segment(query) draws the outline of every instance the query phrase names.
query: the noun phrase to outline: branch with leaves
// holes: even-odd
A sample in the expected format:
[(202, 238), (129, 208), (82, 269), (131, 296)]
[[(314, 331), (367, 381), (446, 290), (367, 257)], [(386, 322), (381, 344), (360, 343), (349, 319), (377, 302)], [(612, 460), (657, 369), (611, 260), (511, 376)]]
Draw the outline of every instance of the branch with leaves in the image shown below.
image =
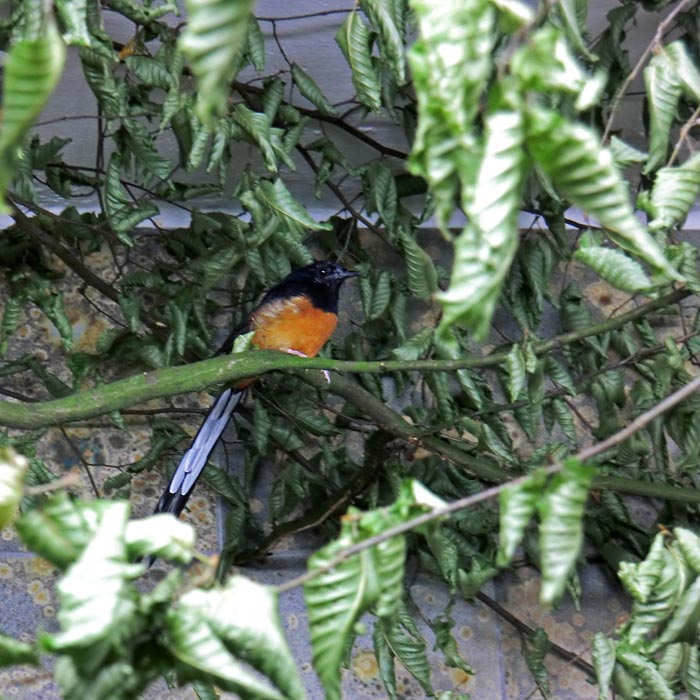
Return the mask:
[[(579, 590), (570, 576), (583, 537), (636, 600), (631, 624), (594, 643), (601, 698), (611, 682), (622, 697), (667, 697), (679, 686), (698, 696), (694, 573), (700, 402), (695, 394), (669, 408), (664, 401), (694, 385), (700, 347), (698, 250), (680, 231), (700, 192), (700, 158), (693, 152), (700, 93), (697, 1), (624, 2), (609, 13), (602, 33), (589, 39), (586, 1), (542, 3), (537, 9), (517, 0), (363, 0), (352, 7), (256, 17), (251, 1), (187, 0), (183, 18), (176, 3), (11, 0), (0, 21), (0, 49), (7, 52), (0, 123), (0, 194), (15, 223), (1, 232), (2, 314), (0, 321), (1, 443), (29, 457), (8, 460), (0, 491), (9, 495), (7, 518), (24, 495), (17, 526), (29, 547), (65, 572), (59, 588), (62, 631), (34, 645), (0, 639), (0, 662), (34, 661), (39, 651), (57, 655), (56, 677), (64, 697), (134, 697), (162, 672), (194, 685), (199, 697), (214, 697), (214, 685), (251, 698), (301, 697), (302, 690), (280, 628), (274, 591), (228, 575), (230, 564), (257, 556), (287, 533), (318, 525), (335, 538), (310, 559), (319, 574), (306, 585), (317, 671), (331, 700), (339, 695), (339, 670), (354, 635), (357, 610), (374, 611), (374, 651), (389, 698), (397, 697), (394, 661), (402, 662), (428, 695), (434, 695), (424, 641), (404, 596), (403, 560), (408, 555), (456, 595), (472, 599), (521, 546), (523, 559), (543, 571), (545, 600)], [(139, 471), (166, 468), (182, 447), (184, 433), (173, 407), (127, 407), (266, 373), (238, 429), (245, 449), (245, 477), (210, 468), (204, 478), (228, 506), (217, 584), (171, 574), (151, 594), (136, 591), (137, 557), (152, 554), (177, 562), (192, 561), (193, 533), (164, 521), (128, 522), (127, 497)], [(245, 315), (264, 290), (313, 257), (331, 257), (357, 269), (360, 305), (346, 334), (315, 360), (252, 352), (193, 363), (211, 353), (213, 329)], [(92, 478), (70, 423), (104, 415), (124, 436), (136, 410), (152, 432), (143, 457), (109, 476), (101, 490), (113, 498), (86, 503), (51, 493), (66, 486), (37, 446), (48, 426), (58, 425)], [(32, 127), (60, 77), (66, 47), (74, 47), (95, 106), (80, 110), (98, 134), (89, 162), (74, 162), (63, 128), (76, 115), (47, 120), (40, 135)], [(296, 53), (285, 27), (301, 32), (321, 15), (335, 36), (334, 57), (349, 72), (329, 93), (323, 72)], [(673, 502), (657, 518), (675, 539), (652, 538), (620, 493)], [(450, 606), (430, 624), (445, 664), (473, 672), (456, 648)], [(268, 523), (250, 513), (251, 484), (270, 461), (280, 464), (271, 486)], [(643, 134), (620, 117), (632, 80), (642, 74), (648, 115)], [(533, 630), (525, 654), (538, 687), (546, 689), (546, 635)], [(659, 27), (634, 66), (628, 60), (646, 12)], [(157, 218), (166, 203), (183, 214), (183, 227), (166, 232)], [(581, 445), (607, 446), (595, 474), (570, 456), (592, 457)], [(444, 259), (422, 229), (432, 216), (442, 230)], [(314, 194), (335, 212), (322, 222), (304, 205)], [(112, 14), (134, 29), (127, 42), (109, 34)], [(502, 494), (500, 534), (496, 511), (478, 502), (487, 494)], [(81, 615), (92, 606), (101, 610), (93, 629), (84, 629)], [(26, 339), (37, 324), (55, 329), (55, 338)], [(87, 312), (97, 315), (94, 334), (77, 333)], [(306, 194), (288, 182), (296, 169), (308, 177)], [(341, 607), (330, 634), (325, 615), (331, 600)], [(390, 146), (366, 127), (371, 116), (373, 129), (393, 129)], [(518, 230), (521, 211), (534, 217), (529, 230)], [(230, 208), (212, 212), (211, 199), (225, 197)], [(319, 375), (321, 367), (337, 373), (328, 387)], [(247, 621), (245, 610), (266, 608), (269, 613)], [(589, 298), (614, 311), (602, 319)], [(210, 610), (225, 607), (234, 616), (212, 618)]]

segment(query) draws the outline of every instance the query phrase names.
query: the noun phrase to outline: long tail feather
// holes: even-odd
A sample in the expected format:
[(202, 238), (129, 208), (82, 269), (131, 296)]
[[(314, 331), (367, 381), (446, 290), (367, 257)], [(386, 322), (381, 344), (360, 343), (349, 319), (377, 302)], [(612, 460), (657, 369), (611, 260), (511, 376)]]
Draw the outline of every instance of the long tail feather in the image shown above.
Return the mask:
[(226, 389), (215, 401), (199, 429), (191, 446), (184, 454), (167, 488), (161, 497), (155, 509), (155, 513), (168, 512), (178, 516), (184, 507), (215, 446), (229, 421), (231, 415), (242, 397), (243, 391), (236, 389)]

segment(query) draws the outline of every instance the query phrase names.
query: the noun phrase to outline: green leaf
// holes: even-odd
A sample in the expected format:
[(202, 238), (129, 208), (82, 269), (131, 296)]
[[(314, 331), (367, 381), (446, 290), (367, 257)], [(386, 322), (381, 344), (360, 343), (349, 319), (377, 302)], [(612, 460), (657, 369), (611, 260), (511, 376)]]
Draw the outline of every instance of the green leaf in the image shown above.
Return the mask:
[(685, 688), (688, 693), (689, 700), (700, 700), (700, 651), (694, 643), (687, 648), (687, 656), (684, 669), (683, 678)]
[(495, 12), (488, 0), (444, 0), (438, 3), (431, 0), (413, 0), (410, 4), (417, 17), (420, 37), (412, 46), (409, 56), (418, 104), (418, 124), (409, 165), (411, 172), (424, 178), (429, 184), (436, 201), (437, 224), (444, 229), (453, 210), (458, 189), (473, 180), (476, 167), (473, 154), (477, 150), (472, 126), (479, 108), (481, 96), (491, 75), (491, 52), (494, 42)]
[(281, 179), (277, 179), (273, 182), (267, 181), (262, 181), (256, 191), (256, 196), (272, 213), (288, 224), (293, 231), (314, 230), (331, 230), (332, 226), (328, 223), (320, 223), (311, 218), (306, 209), (293, 198)]
[(526, 383), (526, 364), (524, 355), (518, 344), (513, 344), (511, 350), (508, 354), (506, 361), (506, 367), (508, 374), (508, 389), (511, 402), (516, 401), (521, 392), (524, 388)]
[(400, 240), (403, 248), (408, 274), (408, 286), (412, 294), (419, 298), (424, 299), (430, 298), (437, 288), (437, 272), (431, 258), (416, 242), (413, 234), (401, 229), (400, 234)]
[(674, 227), (682, 226), (700, 191), (700, 154), (696, 153), (680, 166), (662, 168), (657, 172), (650, 198), (650, 212), (655, 219), (649, 223), (650, 230), (668, 230)]
[(390, 700), (398, 700), (396, 684), (395, 661), (395, 657), (379, 624), (375, 624), (373, 628), (373, 637), (374, 653), (379, 669), (379, 675)]
[(700, 622), (700, 578), (696, 578), (693, 582), (684, 592), (678, 602), (673, 614), (660, 635), (650, 643), (649, 648), (652, 653), (670, 644), (684, 642), (695, 644), (697, 640), (698, 626)]
[(188, 22), (179, 39), (179, 45), (184, 54), (189, 57), (192, 71), (197, 81), (197, 114), (205, 125), (211, 125), (216, 118), (225, 112), (230, 83), (237, 74), (246, 45), (246, 41), (253, 4), (253, 0), (186, 0)]
[(387, 61), (392, 71), (394, 79), (400, 86), (406, 83), (404, 48), (403, 39), (399, 28), (396, 23), (392, 3), (388, 0), (360, 0), (360, 6), (377, 32), (382, 55)]
[(462, 670), (469, 675), (474, 675), (475, 671), (462, 657), (459, 651), (456, 640), (452, 634), (452, 630), (455, 624), (455, 620), (447, 614), (442, 614), (430, 623), (431, 628), (435, 636), (435, 641), (434, 650), (440, 650), (444, 658), (445, 665), (451, 668), (457, 668)]
[(669, 278), (678, 279), (678, 275), (669, 264), (658, 245), (634, 215), (625, 190), (619, 176), (612, 163), (612, 157), (609, 151), (600, 147), (599, 140), (593, 131), (581, 124), (572, 123), (553, 111), (531, 107), (528, 111), (527, 145), (536, 161), (558, 190), (562, 192), (570, 201), (598, 220), (617, 244), (636, 255)]
[(373, 64), (371, 54), (371, 35), (359, 12), (353, 10), (347, 16), (337, 33), (335, 39), (346, 59), (351, 69), (351, 78), (359, 101), (374, 112), (379, 112), (381, 108), (381, 89), (379, 79)]
[(688, 529), (679, 527), (674, 529), (673, 533), (686, 561), (695, 572), (700, 574), (700, 537), (696, 534)]
[(666, 561), (666, 553), (663, 534), (659, 532), (654, 539), (645, 559), (641, 563), (621, 562), (618, 574), (624, 586), (634, 599), (642, 603), (646, 602), (654, 589), (664, 569)]
[(86, 19), (87, 0), (56, 0), (56, 7), (66, 29), (63, 36), (65, 42), (70, 45), (90, 46), (90, 36), (87, 28)]
[(23, 495), (24, 476), (29, 464), (28, 459), (14, 451), (11, 447), (0, 447), (0, 528), (4, 528), (14, 519)]
[(549, 679), (547, 667), (543, 664), (550, 646), (550, 642), (546, 631), (539, 626), (534, 632), (525, 638), (525, 646), (523, 654), (528, 668), (537, 686), (545, 699), (549, 693)]
[(146, 56), (135, 55), (126, 57), (125, 62), (128, 69), (145, 85), (160, 88), (164, 90), (168, 90), (175, 87), (175, 80), (169, 69), (159, 61), (153, 58)]
[(247, 54), (252, 64), (256, 71), (263, 72), (265, 65), (265, 39), (257, 19), (251, 15), (247, 36)]
[(2, 107), (0, 114), (0, 213), (10, 213), (4, 202), (4, 194), (12, 179), (15, 150), (22, 142), (26, 133), (43, 108), (61, 76), (65, 55), (65, 46), (50, 15), (38, 33), (24, 37), (15, 42), (11, 46), (4, 65)]
[(598, 246), (589, 245), (579, 247), (574, 256), (578, 260), (584, 263), (615, 288), (631, 292), (639, 292), (648, 289), (653, 286), (640, 264), (619, 250)]
[(308, 611), (314, 666), (330, 700), (340, 700), (340, 666), (355, 635), (355, 626), (361, 615), (374, 607), (378, 618), (388, 619), (396, 612), (401, 600), (406, 549), (405, 538), (401, 536), (393, 537), (347, 558), (327, 570), (329, 563), (349, 547), (425, 510), (425, 497), (431, 494), (410, 479), (402, 484), (398, 500), (389, 508), (362, 513), (352, 508), (343, 522), (340, 536), (314, 554), (308, 561), (309, 572), (318, 571), (316, 576), (305, 584), (304, 591)]
[(195, 546), (196, 534), (192, 526), (167, 514), (161, 513), (150, 517), (131, 521), (127, 525), (125, 533), (125, 540), (130, 557), (137, 558), (149, 555), (183, 564), (190, 564)]
[(519, 0), (491, 0), (491, 2), (508, 20), (513, 28), (520, 28), (532, 22), (534, 18), (534, 13), (531, 7)]
[(617, 137), (613, 135), (611, 138), (609, 147), (613, 157), (613, 162), (618, 169), (622, 169), (632, 165), (640, 164), (646, 162), (648, 154), (634, 148)]
[(61, 569), (65, 569), (77, 560), (94, 533), (100, 518), (103, 503), (88, 504), (72, 500), (65, 494), (56, 494), (43, 507), (29, 509), (16, 521), (16, 527), (27, 547)]
[(663, 566), (651, 593), (645, 602), (635, 602), (632, 615), (627, 632), (627, 636), (630, 642), (635, 645), (653, 634), (657, 633), (660, 625), (672, 616), (687, 584), (688, 570), (679, 552), (664, 548), (661, 556), (663, 560)]
[(550, 24), (549, 23), (529, 34), (527, 43), (515, 52), (511, 60), (511, 69), (521, 80), (528, 89), (546, 93), (559, 91), (568, 92), (578, 95), (586, 89), (589, 78), (581, 65), (574, 56), (561, 30)]
[(609, 696), (610, 685), (615, 665), (616, 656), (615, 651), (615, 643), (609, 639), (602, 633), (597, 633), (593, 636), (592, 645), (592, 657), (598, 683), (598, 700), (608, 700)]
[(434, 696), (434, 691), (430, 679), (430, 668), (427, 657), (425, 641), (421, 637), (416, 637), (405, 632), (398, 620), (380, 620), (375, 621), (375, 627), (378, 627), (390, 651), (419, 683), (428, 696)]
[(472, 330), (477, 338), (483, 338), (487, 333), (502, 285), (518, 246), (517, 219), (525, 167), (523, 149), (523, 117), (518, 111), (500, 111), (488, 115), (486, 119), (484, 154), (480, 164), (470, 204), (466, 207), (469, 221), (455, 242), (455, 257), (449, 289), (438, 297), (444, 307), (438, 333), (442, 333), (454, 323), (463, 323)]
[(536, 471), (519, 484), (506, 486), (500, 493), (499, 498), (500, 510), (499, 523), (499, 548), (496, 562), (499, 567), (504, 567), (509, 563), (522, 539), (526, 528), (537, 508), (538, 502), (542, 499), (545, 488), (546, 480), (545, 474), (540, 471)]
[(239, 104), (232, 110), (231, 117), (233, 123), (241, 127), (253, 143), (259, 147), (267, 168), (273, 173), (277, 173), (277, 154), (273, 146), (271, 139), (270, 121), (266, 113), (254, 112), (244, 105)]
[(689, 54), (683, 41), (677, 40), (666, 46), (662, 47), (661, 51), (669, 61), (681, 81), (684, 91), (689, 98), (695, 102), (700, 102), (700, 72)]
[(271, 589), (239, 576), (234, 576), (220, 589), (190, 591), (182, 596), (177, 607), (169, 611), (166, 619), (168, 648), (182, 662), (213, 677), (217, 685), (237, 693), (243, 698), (263, 700), (303, 700), (304, 692), (280, 622), (277, 596)]
[(12, 666), (20, 664), (25, 664), (38, 665), (39, 661), (39, 657), (34, 647), (4, 634), (0, 634), (0, 667)]
[(391, 350), (394, 357), (399, 360), (412, 361), (422, 358), (431, 346), (433, 339), (433, 330), (430, 328), (425, 328), (410, 338), (400, 346)]
[(376, 285), (373, 291), (372, 301), (368, 316), (368, 319), (373, 320), (381, 317), (387, 309), (389, 305), (392, 291), (391, 286), (391, 275), (386, 271), (382, 271), (379, 275)]
[(105, 210), (110, 224), (115, 233), (125, 245), (132, 246), (133, 241), (128, 233), (145, 219), (155, 216), (159, 213), (158, 209), (150, 200), (140, 204), (135, 204), (121, 183), (121, 161), (119, 156), (114, 154), (110, 159), (106, 174), (104, 195), (105, 199)]
[(61, 606), (58, 617), (64, 631), (43, 637), (43, 644), (47, 650), (68, 652), (82, 650), (98, 665), (105, 657), (111, 648), (120, 644), (127, 638), (137, 616), (136, 592), (129, 582), (143, 571), (142, 565), (128, 563), (124, 534), (129, 515), (129, 504), (125, 502), (107, 502), (101, 507), (100, 520), (91, 539), (76, 562), (70, 568), (57, 587)]
[(540, 546), (542, 577), (542, 586), (540, 596), (543, 604), (551, 604), (560, 596), (566, 585), (567, 579), (573, 569), (583, 542), (583, 518), (585, 505), (590, 487), (596, 470), (581, 464), (576, 460), (570, 459), (564, 463), (561, 472), (554, 476), (545, 496), (538, 504), (541, 521), (540, 530)]
[(327, 99), (317, 84), (309, 74), (296, 64), (292, 64), (291, 72), (293, 81), (296, 85), (303, 96), (307, 99), (323, 114), (329, 116), (338, 116), (338, 112)]
[(649, 64), (644, 70), (644, 77), (649, 113), (649, 155), (643, 173), (649, 174), (663, 165), (666, 161), (671, 128), (676, 116), (677, 109), (682, 90), (682, 84), (680, 78), (665, 54), (661, 53), (653, 56)]
[(617, 654), (618, 660), (632, 672), (632, 674), (638, 678), (642, 685), (655, 700), (672, 700), (676, 697), (673, 691), (655, 666), (654, 662), (646, 658), (640, 654), (626, 649), (618, 649)]

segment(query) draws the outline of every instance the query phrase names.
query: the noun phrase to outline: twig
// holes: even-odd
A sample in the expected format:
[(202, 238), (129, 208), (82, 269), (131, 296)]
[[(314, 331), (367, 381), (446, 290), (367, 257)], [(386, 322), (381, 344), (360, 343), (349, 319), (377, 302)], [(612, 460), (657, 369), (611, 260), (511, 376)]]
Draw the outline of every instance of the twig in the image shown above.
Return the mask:
[(698, 124), (698, 120), (700, 119), (700, 106), (698, 106), (690, 117), (683, 125), (680, 130), (679, 138), (675, 145), (668, 162), (667, 166), (673, 165), (680, 151), (681, 146), (688, 137), (691, 129)]
[[(366, 539), (342, 551), (327, 564), (297, 577), (278, 586), (276, 590), (280, 593), (299, 587), (321, 574), (329, 571), (350, 557), (393, 538), (443, 517), (496, 497), (506, 488), (519, 485), (529, 479), (531, 475), (525, 475), (514, 479), (507, 483), (492, 487), (442, 506), (386, 530), (380, 534)], [(579, 451), (573, 458), (581, 462), (589, 461), (623, 442), (664, 413), (681, 402), (700, 388), (700, 375), (632, 421), (629, 425), (598, 444)], [(541, 470), (547, 475), (555, 474), (562, 469), (563, 464), (558, 462), (549, 465)]]

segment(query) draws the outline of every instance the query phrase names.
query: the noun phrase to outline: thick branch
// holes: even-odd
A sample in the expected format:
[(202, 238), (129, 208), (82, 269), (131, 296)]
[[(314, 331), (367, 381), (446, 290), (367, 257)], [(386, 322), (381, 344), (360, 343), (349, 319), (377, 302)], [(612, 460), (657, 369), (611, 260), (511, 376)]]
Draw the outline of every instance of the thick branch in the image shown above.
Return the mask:
[[(378, 361), (342, 361), (323, 358), (299, 358), (285, 354), (266, 352), (252, 352), (217, 358), (142, 374), (58, 399), (34, 403), (30, 406), (0, 400), (0, 425), (23, 429), (34, 429), (94, 417), (150, 400), (205, 389), (219, 383), (229, 382), (275, 370), (296, 369), (326, 369), (340, 372), (367, 373), (386, 373), (402, 371), (448, 371), (496, 366), (506, 361), (507, 353), (496, 353), (483, 357), (468, 357), (456, 360)], [(567, 333), (534, 344), (534, 351), (538, 354), (602, 333), (613, 330), (677, 302), (691, 293), (685, 290), (677, 290), (626, 313), (580, 330)]]

